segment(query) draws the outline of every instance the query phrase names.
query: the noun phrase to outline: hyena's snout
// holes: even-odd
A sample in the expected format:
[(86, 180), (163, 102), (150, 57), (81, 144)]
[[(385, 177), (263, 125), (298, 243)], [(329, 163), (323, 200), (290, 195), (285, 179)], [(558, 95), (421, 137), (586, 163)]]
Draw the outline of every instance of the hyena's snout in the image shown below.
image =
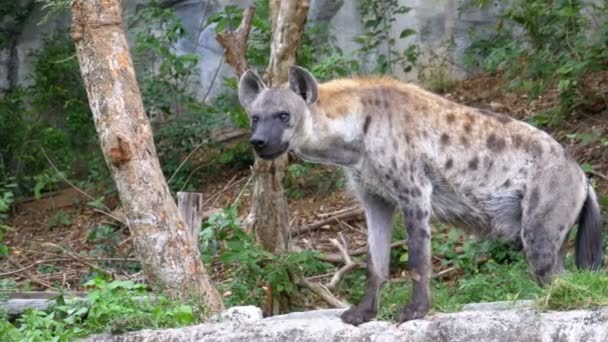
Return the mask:
[(287, 151), (289, 145), (288, 142), (283, 142), (281, 138), (281, 132), (274, 132), (278, 130), (272, 128), (266, 129), (262, 127), (257, 127), (250, 138), (250, 142), (256, 154), (263, 159), (271, 160), (276, 158)]
[(266, 146), (267, 142), (267, 140), (266, 138), (256, 137), (255, 136), (250, 139), (250, 143), (253, 147), (253, 148), (257, 150), (262, 149)]

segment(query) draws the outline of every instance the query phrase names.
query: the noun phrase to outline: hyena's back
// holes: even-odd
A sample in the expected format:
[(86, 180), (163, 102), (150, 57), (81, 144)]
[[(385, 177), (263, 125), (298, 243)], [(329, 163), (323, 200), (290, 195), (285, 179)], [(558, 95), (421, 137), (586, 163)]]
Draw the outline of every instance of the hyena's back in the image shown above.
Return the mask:
[(401, 197), (410, 197), (425, 182), (432, 182), (432, 215), (440, 221), (453, 224), (478, 235), (509, 239), (520, 238), (522, 234), (530, 234), (521, 229), (526, 225), (535, 225), (541, 240), (547, 239), (558, 251), (568, 228), (574, 224), (586, 198), (588, 190), (586, 177), (576, 162), (569, 157), (562, 146), (546, 133), (527, 124), (504, 115), (457, 104), (414, 86), (397, 83), (371, 86), (361, 92), (358, 98), (366, 113), (364, 145), (368, 156), (361, 171), (353, 174), (354, 179), (372, 191), (399, 201)]

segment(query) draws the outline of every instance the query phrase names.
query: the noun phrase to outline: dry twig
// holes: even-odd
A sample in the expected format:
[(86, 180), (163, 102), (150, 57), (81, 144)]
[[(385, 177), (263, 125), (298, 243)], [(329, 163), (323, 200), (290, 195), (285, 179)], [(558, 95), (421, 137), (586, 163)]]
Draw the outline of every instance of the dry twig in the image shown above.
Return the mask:
[(334, 296), (324, 285), (316, 283), (309, 281), (304, 278), (302, 278), (297, 281), (298, 284), (307, 288), (326, 302), (331, 306), (335, 308), (345, 308), (350, 307), (348, 303), (341, 300)]
[(363, 265), (353, 262), (347, 248), (347, 244), (342, 234), (340, 232), (339, 236), (342, 242), (341, 244), (337, 239), (330, 239), (330, 241), (333, 245), (337, 247), (341, 254), (345, 264), (343, 267), (339, 268), (332, 278), (330, 282), (326, 285), (327, 289), (331, 291), (335, 289), (340, 280), (344, 277), (345, 274)]
[[(75, 261), (90, 267), (94, 269), (97, 269), (110, 275), (114, 276), (115, 275), (113, 271), (104, 268), (68, 250), (64, 247), (53, 243), (47, 242), (42, 244), (43, 246), (45, 245), (60, 249), (61, 250), (71, 258)], [(121, 260), (125, 260), (124, 258)]]
[[(341, 262), (343, 259), (340, 253), (335, 253), (333, 254), (321, 254), (318, 256), (319, 260), (328, 262), (333, 263)], [(368, 249), (366, 244), (349, 252), (350, 257), (359, 256), (365, 254)], [(391, 243), (390, 247), (393, 248), (401, 246), (406, 244), (408, 240), (402, 240)]]
[(355, 207), (350, 209), (346, 211), (341, 212), (333, 216), (328, 217), (322, 220), (309, 224), (300, 226), (300, 227), (292, 231), (292, 236), (296, 236), (306, 232), (309, 232), (320, 228), (328, 224), (338, 220), (346, 220), (359, 217), (363, 214), (363, 210), (359, 207)]

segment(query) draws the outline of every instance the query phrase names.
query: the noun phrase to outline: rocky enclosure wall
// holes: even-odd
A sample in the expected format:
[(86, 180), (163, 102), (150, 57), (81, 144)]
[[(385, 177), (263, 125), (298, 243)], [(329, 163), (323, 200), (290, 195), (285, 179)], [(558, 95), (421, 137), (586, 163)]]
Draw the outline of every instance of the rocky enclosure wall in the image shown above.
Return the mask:
[[(418, 34), (398, 42), (397, 50), (401, 51), (414, 41), (427, 51), (440, 51), (447, 46), (447, 42), (453, 38), (454, 50), (444, 52), (458, 59), (469, 43), (468, 31), (472, 26), (480, 29), (484, 27), (491, 28), (494, 22), (494, 14), (501, 5), (499, 1), (488, 9), (471, 8), (463, 11), (458, 10), (466, 0), (400, 0), (401, 4), (413, 8), (410, 12), (399, 17), (393, 29), (393, 35), (398, 37), (400, 32), (407, 28), (414, 29)], [(34, 57), (31, 53), (42, 47), (44, 37), (58, 31), (68, 30), (70, 22), (69, 12), (50, 17), (46, 22), (40, 23), (46, 13), (42, 8), (42, 4), (33, 0), (5, 0), (13, 1), (30, 10), (26, 18), (17, 23), (11, 18), (0, 18), (0, 30), (11, 30), (11, 38), (4, 46), (0, 46), (0, 93), (17, 85), (27, 85), (31, 83), (31, 76)], [(227, 5), (249, 6), (252, 1), (248, 0), (158, 0), (160, 4), (174, 9), (189, 34), (188, 38), (180, 41), (176, 48), (179, 53), (194, 53), (200, 56), (200, 63), (197, 78), (192, 79), (192, 87), (202, 99), (219, 65), (223, 51), (214, 38), (215, 28), (212, 24), (201, 31), (201, 22)], [(346, 52), (352, 52), (360, 47), (352, 40), (362, 33), (361, 19), (356, 7), (356, 0), (311, 0), (309, 19), (314, 22), (329, 22), (338, 45)], [(124, 16), (130, 32), (135, 26), (147, 24), (130, 20), (137, 11), (149, 6), (151, 0), (123, 0)], [(467, 71), (450, 64), (448, 72), (457, 77), (464, 76)], [(230, 76), (233, 72), (225, 65), (219, 70), (219, 76)], [(221, 86), (221, 82), (216, 82), (211, 94), (216, 94)], [(415, 76), (416, 72), (408, 74)]]
[(454, 342), (486, 341), (503, 342), (603, 342), (608, 341), (608, 308), (593, 310), (583, 310), (564, 312), (548, 312), (544, 313), (529, 309), (489, 310), (485, 311), (466, 311), (458, 313), (432, 315), (422, 320), (415, 320), (399, 325), (390, 322), (378, 321), (370, 322), (357, 327), (343, 323), (338, 316), (343, 311), (339, 309), (321, 310), (290, 314), (263, 319), (260, 309), (253, 307), (234, 307), (223, 313), (215, 323), (207, 323), (179, 329), (147, 330), (116, 336), (106, 334), (92, 337), (85, 341), (92, 342), (112, 342), (203, 341), (207, 342), (224, 341), (274, 341), (306, 342), (343, 341), (369, 341)]

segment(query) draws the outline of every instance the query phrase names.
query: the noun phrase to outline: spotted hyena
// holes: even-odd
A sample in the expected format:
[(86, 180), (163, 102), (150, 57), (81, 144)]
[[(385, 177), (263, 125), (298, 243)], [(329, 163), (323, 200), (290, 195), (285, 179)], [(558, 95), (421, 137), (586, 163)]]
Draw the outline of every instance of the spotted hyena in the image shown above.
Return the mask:
[(583, 268), (597, 268), (601, 262), (601, 232), (600, 213), (595, 193), (582, 170), (561, 145), (544, 132), (508, 116), (455, 103), (418, 87), (389, 78), (367, 78), (341, 79), (319, 84), (309, 72), (299, 67), (290, 67), (288, 85), (269, 89), (254, 72), (249, 71), (242, 76), (239, 86), (239, 100), (249, 114), (252, 130), (251, 143), (260, 158), (271, 159), (291, 150), (306, 161), (338, 165), (344, 168), (364, 209), (368, 228), (368, 245), (367, 288), (362, 302), (341, 314), (344, 321), (357, 325), (372, 319), (377, 312), (379, 291), (389, 275), (389, 254), (394, 208), (402, 211), (407, 226), (410, 276), (414, 285), (411, 301), (401, 310), (399, 320), (404, 321), (422, 317), (430, 310), (431, 249), (429, 220), (433, 219), (459, 227), (478, 236), (521, 243), (531, 273), (539, 284), (547, 283), (554, 274), (563, 270), (564, 242), (572, 224), (579, 223), (576, 239), (576, 265)]

